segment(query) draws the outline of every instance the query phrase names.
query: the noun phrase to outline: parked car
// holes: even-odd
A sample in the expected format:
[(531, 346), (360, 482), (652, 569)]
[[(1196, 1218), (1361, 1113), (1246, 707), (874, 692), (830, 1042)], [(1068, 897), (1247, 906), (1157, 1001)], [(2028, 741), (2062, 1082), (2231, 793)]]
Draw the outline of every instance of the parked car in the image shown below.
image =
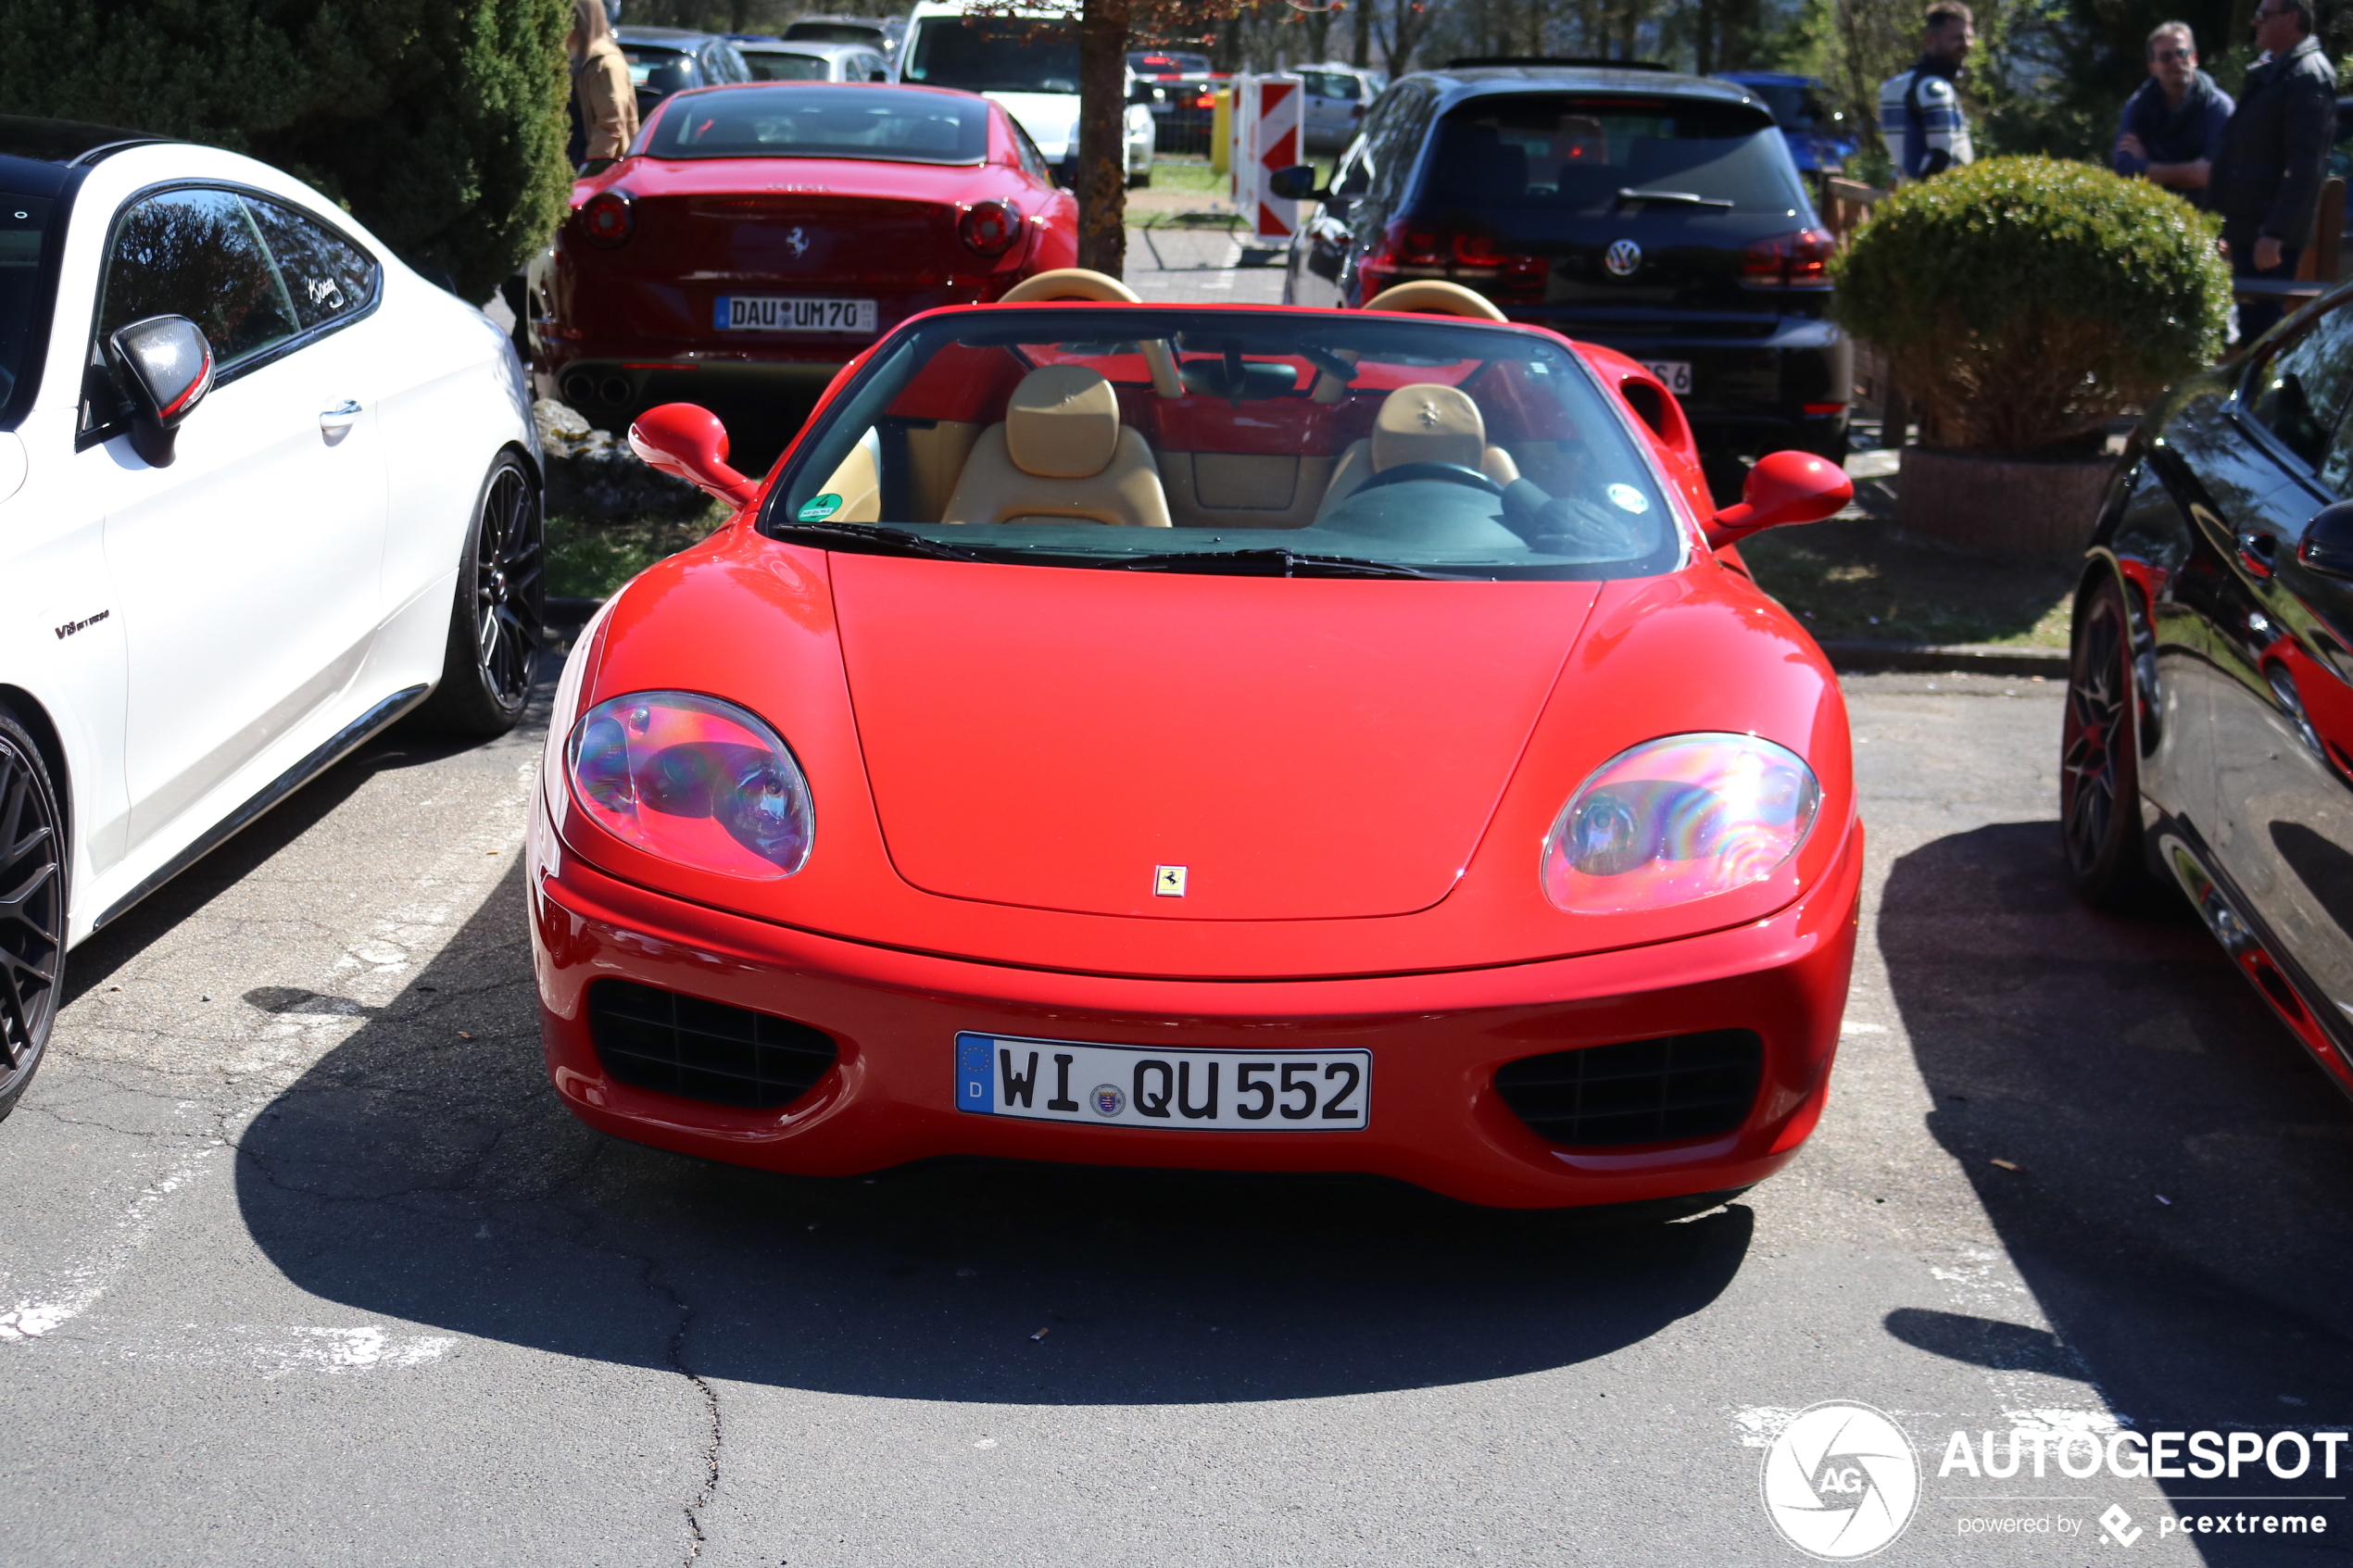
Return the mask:
[(1762, 105), (1734, 84), (1655, 70), (1511, 65), (1418, 73), (1400, 79), (1378, 102), (1327, 191), (1315, 190), (1312, 170), (1291, 174), (1286, 187), (1321, 202), (1300, 224), (1288, 258), (1287, 302), (1353, 307), (1404, 279), (1451, 280), (1491, 298), (1507, 317), (1609, 345), (1648, 364), (1683, 404), (1722, 487), (1738, 485), (1736, 456), (1785, 445), (1843, 458), (1852, 382), (1852, 344), (1831, 317), (1832, 240), (1821, 226), (1776, 124)]
[(2079, 888), (2095, 905), (2132, 906), (2154, 884), (2178, 886), (2259, 991), (2338, 1088), (2353, 1093), (2353, 290), (2341, 290), (2273, 328), (2250, 352), (2190, 379), (2151, 406), (2130, 441), (2108, 493), (2074, 605), (2071, 669), (2060, 757), (2060, 809), (2068, 863)]
[(1724, 72), (1718, 79), (1738, 84), (1767, 105), (1787, 141), (1793, 163), (1803, 172), (1816, 175), (1840, 172), (1860, 145), (1858, 136), (1843, 111), (1832, 106), (1819, 79), (1803, 75), (1766, 72)]
[[(921, 0), (913, 8), (896, 64), (898, 81), (979, 93), (1004, 106), (1035, 141), (1065, 187), (1075, 187), (1077, 180), (1077, 123), (1079, 108), (1078, 20), (1075, 10), (1039, 8), (1003, 13), (982, 9), (975, 0)], [(1153, 118), (1148, 106), (1136, 101), (1131, 81), (1126, 119), (1125, 173), (1130, 186), (1149, 183), (1155, 144)]]
[(1425, 283), (1369, 312), (1141, 304), (1112, 279), (1063, 272), (993, 306), (950, 308), (904, 324), (843, 380), (764, 483), (727, 469), (719, 422), (687, 405), (648, 411), (632, 445), (737, 508), (729, 525), (624, 587), (583, 633), (557, 696), (527, 854), (545, 1052), (558, 1094), (586, 1123), (620, 1136), (749, 1166), (842, 1175), (946, 1154), (1137, 1166), (1379, 1173), (1479, 1204), (1530, 1208), (1648, 1200), (1706, 1208), (1792, 1159), (1824, 1105), (1855, 941), (1862, 847), (1839, 683), (1800, 623), (1748, 580), (1731, 545), (1758, 526), (1828, 516), (1852, 491), (1837, 467), (1802, 453), (1766, 458), (1742, 507), (1712, 508), (1674, 399), (1634, 361), (1524, 326), (1398, 309), (1485, 312), (1466, 291)]
[(626, 159), (573, 185), (571, 215), (532, 270), (530, 338), (537, 386), (590, 417), (619, 428), (635, 410), (675, 397), (782, 395), (805, 406), (837, 370), (908, 316), (944, 305), (995, 299), (1025, 277), (1073, 262), (1076, 245), (1076, 198), (1053, 185), (1043, 156), (1005, 109), (970, 94), (900, 85), (769, 82), (686, 92), (664, 101)]
[(1302, 83), (1302, 141), (1309, 152), (1336, 152), (1344, 149), (1360, 132), (1365, 112), (1378, 94), (1370, 85), (1368, 74), (1335, 62), (1293, 68)]
[(865, 44), (833, 43), (788, 43), (778, 40), (738, 41), (736, 45), (754, 81), (785, 81), (866, 82), (889, 80), (887, 56)]
[(542, 618), (540, 471), (527, 389), (507, 338), (478, 311), (412, 272), (333, 203), (274, 168), (232, 153), (96, 126), (0, 117), (0, 1116), (19, 1103), (41, 1061), (74, 947), (402, 715), (425, 707), (445, 728), (483, 736), (512, 726), (527, 696)]
[(673, 93), (698, 87), (748, 82), (755, 79), (736, 45), (724, 37), (685, 30), (644, 27), (616, 28), (614, 37), (627, 61), (642, 119), (649, 119), (654, 107)]
[(1130, 51), (1127, 57), (1131, 102), (1143, 105), (1153, 119), (1157, 151), (1208, 151), (1214, 124), (1215, 94), (1227, 86), (1229, 78), (1214, 70), (1208, 55), (1152, 49)]

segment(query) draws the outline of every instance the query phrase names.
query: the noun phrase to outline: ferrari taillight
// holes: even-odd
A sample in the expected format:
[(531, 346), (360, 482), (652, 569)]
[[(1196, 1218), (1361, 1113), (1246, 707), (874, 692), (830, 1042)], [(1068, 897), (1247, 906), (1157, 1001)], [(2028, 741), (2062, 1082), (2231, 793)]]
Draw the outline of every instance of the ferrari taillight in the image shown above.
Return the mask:
[(1743, 251), (1740, 271), (1743, 283), (1755, 287), (1821, 288), (1830, 286), (1829, 265), (1835, 252), (1835, 240), (1827, 232), (1816, 228), (1753, 242)]
[(604, 191), (590, 198), (581, 210), (582, 228), (591, 241), (605, 246), (616, 246), (627, 240), (634, 229), (634, 206), (625, 192), (616, 188)]
[(959, 236), (965, 247), (977, 256), (993, 258), (1005, 254), (1021, 235), (1022, 215), (1011, 205), (995, 199), (977, 202), (963, 212), (958, 222)]

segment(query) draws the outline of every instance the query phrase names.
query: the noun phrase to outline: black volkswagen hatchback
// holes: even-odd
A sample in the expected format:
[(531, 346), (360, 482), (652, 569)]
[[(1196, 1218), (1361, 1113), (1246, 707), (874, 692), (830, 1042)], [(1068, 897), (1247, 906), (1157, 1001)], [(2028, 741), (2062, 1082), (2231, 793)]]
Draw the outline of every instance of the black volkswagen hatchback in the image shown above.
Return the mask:
[(1466, 66), (1401, 78), (1377, 104), (1290, 249), (1286, 302), (1357, 307), (1392, 284), (1415, 278), (1448, 279), (1484, 295), (1510, 318), (1615, 348), (1648, 364), (1683, 404), (1705, 454), (1716, 458), (1792, 446), (1843, 459), (1852, 383), (1852, 345), (1830, 316), (1831, 248), (1769, 109), (1737, 84), (1650, 69), (1528, 65)]

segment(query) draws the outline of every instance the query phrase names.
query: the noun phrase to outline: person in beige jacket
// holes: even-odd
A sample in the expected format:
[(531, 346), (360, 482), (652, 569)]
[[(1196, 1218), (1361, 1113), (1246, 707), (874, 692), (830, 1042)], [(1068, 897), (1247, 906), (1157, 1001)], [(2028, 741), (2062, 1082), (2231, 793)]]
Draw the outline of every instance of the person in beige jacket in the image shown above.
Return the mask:
[(613, 38), (603, 0), (574, 0), (575, 21), (569, 41), (573, 104), (584, 136), (582, 160), (610, 159), (623, 156), (637, 132), (639, 125), (635, 95), (626, 59)]

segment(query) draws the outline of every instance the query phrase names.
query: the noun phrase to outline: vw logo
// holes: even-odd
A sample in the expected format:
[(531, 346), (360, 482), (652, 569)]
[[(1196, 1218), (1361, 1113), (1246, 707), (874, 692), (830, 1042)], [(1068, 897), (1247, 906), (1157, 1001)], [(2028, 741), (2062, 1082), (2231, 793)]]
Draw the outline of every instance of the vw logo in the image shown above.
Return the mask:
[(1642, 257), (1641, 247), (1633, 240), (1622, 239), (1610, 244), (1604, 257), (1604, 266), (1611, 274), (1619, 277), (1630, 277), (1641, 268)]
[(805, 255), (810, 246), (810, 241), (805, 235), (801, 227), (794, 226), (786, 236), (786, 243), (796, 258)]

